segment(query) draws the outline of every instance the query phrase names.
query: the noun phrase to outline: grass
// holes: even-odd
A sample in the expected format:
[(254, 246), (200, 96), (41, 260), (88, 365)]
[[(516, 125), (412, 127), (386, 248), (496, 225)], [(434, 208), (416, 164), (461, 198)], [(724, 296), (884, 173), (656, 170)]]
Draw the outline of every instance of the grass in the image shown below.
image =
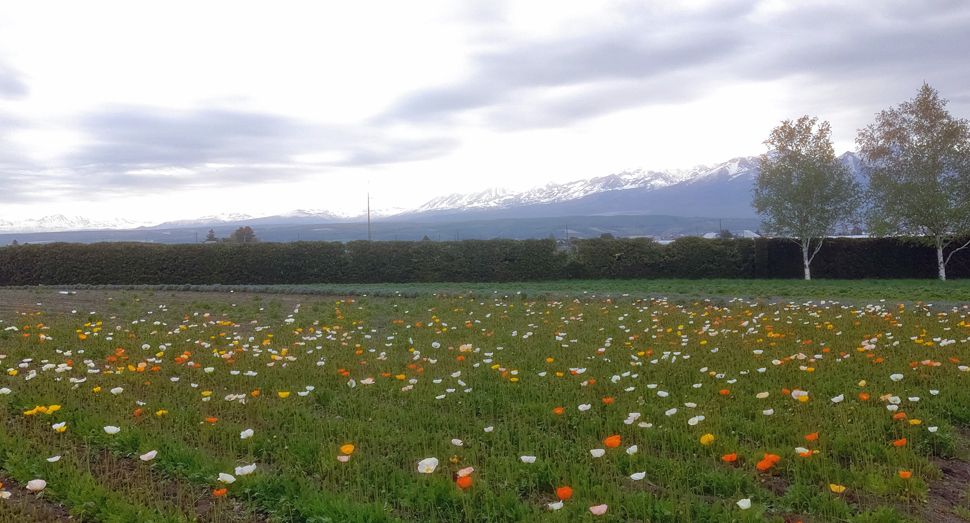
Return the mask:
[[(258, 293), (198, 293), (159, 287), (124, 290), (80, 289), (70, 295), (48, 288), (0, 291), (0, 471), (22, 485), (39, 477), (48, 483), (42, 494), (25, 493), (16, 504), (0, 502), (0, 520), (46, 500), (64, 504), (79, 521), (700, 521), (900, 522), (925, 519), (925, 507), (936, 504), (932, 486), (945, 479), (936, 462), (960, 455), (960, 428), (970, 424), (966, 309), (959, 301), (964, 282), (704, 282), (558, 282), (501, 285), (315, 286), (318, 295), (274, 294), (292, 287), (260, 289)], [(432, 474), (418, 473), (417, 462), (434, 456), (440, 462)], [(574, 491), (559, 510), (549, 508), (565, 485)], [(468, 488), (456, 485), (457, 472), (472, 466)], [(254, 463), (256, 471), (243, 476), (235, 468)], [(606, 504), (606, 514), (595, 516), (589, 508)], [(153, 449), (158, 455), (148, 462), (138, 458)], [(621, 437), (617, 447), (605, 445), (609, 436)], [(234, 475), (233, 483), (220, 482), (219, 473)], [(807, 390), (806, 402), (791, 394)]]
[[(749, 300), (837, 300), (843, 302), (868, 302), (881, 300), (913, 303), (917, 301), (943, 304), (964, 303), (970, 295), (970, 280), (953, 280), (946, 282), (935, 280), (643, 280), (561, 280), (557, 281), (498, 283), (443, 283), (253, 285), (151, 285), (101, 286), (80, 285), (56, 287), (60, 289), (159, 291), (238, 292), (273, 294), (297, 293), (315, 295), (388, 297), (420, 297), (432, 294), (457, 294), (466, 293), (515, 295), (519, 298), (548, 299), (594, 295), (622, 296), (645, 299), (666, 298), (683, 302), (710, 299), (720, 301), (738, 298)], [(37, 290), (37, 286), (20, 289)]]

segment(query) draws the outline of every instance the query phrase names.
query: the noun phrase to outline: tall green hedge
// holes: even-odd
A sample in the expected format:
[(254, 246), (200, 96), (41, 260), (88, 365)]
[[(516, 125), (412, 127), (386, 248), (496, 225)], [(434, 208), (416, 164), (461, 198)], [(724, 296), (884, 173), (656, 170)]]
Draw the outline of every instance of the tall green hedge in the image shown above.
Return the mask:
[[(759, 239), (709, 240), (687, 236), (664, 246), (649, 239), (575, 239), (563, 250), (552, 240), (466, 240), (458, 242), (309, 242), (238, 244), (162, 244), (120, 243), (23, 245), (0, 248), (0, 285), (115, 284), (257, 284), (460, 282), (497, 282), (560, 279), (645, 279), (666, 278), (789, 279), (803, 277), (798, 245), (784, 239)], [(813, 262), (812, 277), (832, 279), (897, 278), (936, 278), (935, 253), (931, 247), (903, 239), (828, 239)], [(956, 253), (947, 267), (948, 278), (970, 278), (970, 249)]]

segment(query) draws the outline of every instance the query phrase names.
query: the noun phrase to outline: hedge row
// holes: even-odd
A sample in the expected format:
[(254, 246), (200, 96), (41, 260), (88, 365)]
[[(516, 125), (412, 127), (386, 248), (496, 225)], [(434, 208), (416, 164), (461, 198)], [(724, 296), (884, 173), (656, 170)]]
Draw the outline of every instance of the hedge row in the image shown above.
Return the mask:
[[(595, 239), (573, 240), (568, 249), (560, 249), (554, 240), (466, 240), (458, 242), (312, 242), (202, 245), (121, 243), (23, 245), (0, 248), (0, 285), (114, 284), (119, 285), (158, 284), (264, 284), (458, 282), (497, 282), (563, 279), (645, 279), (668, 278), (787, 279), (803, 277), (798, 245), (782, 239), (709, 240), (687, 236), (664, 246), (648, 239)], [(813, 277), (833, 279), (898, 278), (936, 278), (936, 260), (933, 248), (898, 239), (828, 239), (812, 264)], [(956, 253), (947, 268), (948, 278), (970, 278), (970, 249)]]

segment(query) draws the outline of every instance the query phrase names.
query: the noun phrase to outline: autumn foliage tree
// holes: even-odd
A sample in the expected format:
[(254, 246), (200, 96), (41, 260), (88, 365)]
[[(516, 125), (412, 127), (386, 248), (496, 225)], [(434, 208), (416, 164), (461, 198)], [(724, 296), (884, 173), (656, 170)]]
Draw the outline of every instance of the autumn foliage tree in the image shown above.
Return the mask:
[(863, 160), (863, 171), (869, 179), (868, 197), (871, 203), (868, 227), (878, 235), (912, 235), (932, 244), (936, 251), (938, 278), (946, 280), (946, 266), (954, 252), (967, 248), (970, 242), (966, 237), (970, 231), (970, 127), (967, 120), (953, 117), (945, 108), (947, 101), (940, 98), (936, 90), (924, 83), (914, 99), (879, 113), (875, 122), (860, 131), (856, 140)]
[(806, 281), (811, 279), (810, 264), (826, 237), (832, 234), (837, 226), (850, 220), (856, 213), (861, 201), (861, 189), (848, 168), (836, 157), (831, 140), (831, 130), (828, 122), (817, 123), (817, 118), (805, 116), (796, 121), (786, 120), (773, 130), (765, 143), (770, 150), (759, 158), (760, 168), (751, 204), (762, 218), (764, 231), (791, 239), (800, 245)]

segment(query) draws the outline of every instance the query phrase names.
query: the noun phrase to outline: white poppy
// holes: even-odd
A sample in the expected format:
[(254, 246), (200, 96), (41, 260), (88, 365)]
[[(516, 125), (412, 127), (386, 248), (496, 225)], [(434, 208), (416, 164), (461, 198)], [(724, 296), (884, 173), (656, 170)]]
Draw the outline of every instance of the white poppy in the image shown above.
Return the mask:
[(895, 382), (897, 382), (903, 379), (904, 375), (902, 374), (896, 373), (898, 374), (894, 374), (890, 375), (890, 379)]
[(150, 461), (156, 457), (158, 452), (156, 451), (158, 450), (153, 450), (145, 454), (139, 456), (139, 459), (143, 461)]
[(578, 410), (582, 411), (586, 411), (590, 409), (591, 408), (591, 404), (582, 404), (578, 406)]
[(521, 456), (520, 458), (523, 463), (530, 464), (535, 462), (536, 458), (535, 456)]
[(549, 503), (548, 506), (551, 510), (557, 510), (561, 509), (564, 505), (562, 501), (556, 501), (558, 502)]
[(240, 433), (240, 438), (243, 439), (248, 439), (252, 437), (253, 437), (254, 433), (253, 429), (250, 428), (245, 430)]
[(45, 489), (47, 485), (46, 481), (42, 479), (36, 479), (28, 481), (26, 488), (32, 492), (39, 492)]
[(646, 474), (645, 472), (639, 472), (631, 475), (630, 478), (635, 481), (638, 481), (644, 479)]
[(746, 510), (750, 508), (752, 504), (750, 499), (748, 498), (747, 498), (739, 500), (736, 504), (743, 510)]
[(601, 457), (606, 454), (604, 449), (592, 449), (589, 451), (592, 456), (592, 457), (597, 458)]
[(632, 455), (636, 453), (638, 451), (638, 447), (637, 445), (633, 445), (626, 450), (626, 452), (628, 455)]
[(256, 467), (255, 463), (249, 465), (237, 467), (235, 469), (235, 474), (241, 476), (248, 475), (255, 471)]
[(236, 479), (235, 477), (229, 474), (223, 473), (219, 473), (218, 480), (224, 483), (230, 484), (234, 482)]
[(419, 473), (426, 473), (426, 474), (434, 472), (439, 463), (438, 459), (434, 457), (430, 457), (425, 459), (418, 462), (417, 467)]
[(116, 434), (120, 432), (120, 428), (115, 426), (109, 426), (111, 425), (103, 427), (103, 430), (108, 434)]

